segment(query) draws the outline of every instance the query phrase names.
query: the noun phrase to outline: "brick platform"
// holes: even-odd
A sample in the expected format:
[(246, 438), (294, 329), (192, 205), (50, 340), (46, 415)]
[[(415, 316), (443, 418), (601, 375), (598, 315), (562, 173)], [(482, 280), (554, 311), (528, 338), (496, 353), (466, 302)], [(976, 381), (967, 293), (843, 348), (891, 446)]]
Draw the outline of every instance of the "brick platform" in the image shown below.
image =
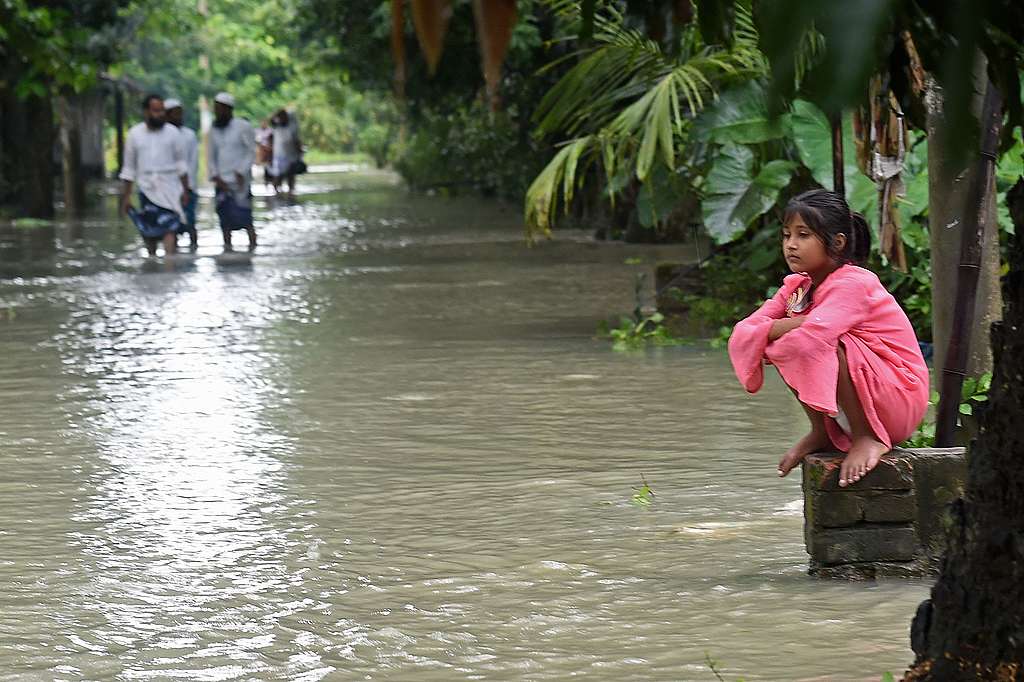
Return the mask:
[(947, 515), (946, 507), (961, 495), (966, 476), (966, 460), (963, 448), (896, 450), (884, 456), (877, 467), (861, 480), (845, 488), (838, 486), (838, 474), (843, 454), (825, 453), (808, 456), (803, 463), (803, 480), (806, 548), (810, 556), (810, 574), (826, 578), (866, 579), (928, 575), (934, 573), (944, 550), (943, 522)]

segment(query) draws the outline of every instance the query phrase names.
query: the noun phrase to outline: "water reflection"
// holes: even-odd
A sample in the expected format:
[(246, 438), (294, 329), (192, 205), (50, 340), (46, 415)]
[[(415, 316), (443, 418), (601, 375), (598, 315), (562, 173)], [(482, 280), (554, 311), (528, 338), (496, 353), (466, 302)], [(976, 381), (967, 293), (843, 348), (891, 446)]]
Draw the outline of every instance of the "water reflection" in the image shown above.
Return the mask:
[(56, 226), (52, 223), (12, 223), (0, 220), (0, 277), (14, 277), (46, 270), (57, 251)]
[(206, 641), (213, 630), (219, 642), (234, 631), (238, 640), (254, 641), (231, 647), (233, 657), (260, 646), (254, 639), (263, 629), (246, 615), (246, 606), (268, 593), (286, 590), (292, 578), (285, 565), (286, 532), (266, 519), (282, 511), (281, 477), (290, 450), (287, 438), (264, 422), (263, 411), (279, 392), (258, 345), (261, 330), (274, 322), (268, 294), (253, 293), (249, 282), (224, 277), (209, 264), (192, 264), (190, 273), (147, 274), (101, 287), (65, 328), (61, 339), (69, 370), (95, 381), (96, 414), (80, 425), (91, 434), (96, 448), (95, 472), (90, 478), (89, 504), (75, 518), (95, 530), (71, 534), (94, 568), (94, 577), (83, 595), (104, 621), (77, 637), (84, 650), (132, 651), (122, 658), (123, 674), (130, 674), (134, 658), (142, 670), (178, 669), (186, 659), (221, 658), (224, 645)]

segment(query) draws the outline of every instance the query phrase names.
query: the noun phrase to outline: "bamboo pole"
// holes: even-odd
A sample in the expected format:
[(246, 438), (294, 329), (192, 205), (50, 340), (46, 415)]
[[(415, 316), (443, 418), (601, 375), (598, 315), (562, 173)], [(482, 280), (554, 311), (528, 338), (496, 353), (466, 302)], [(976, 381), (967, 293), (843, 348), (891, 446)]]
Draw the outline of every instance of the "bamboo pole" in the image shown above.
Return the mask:
[(965, 375), (970, 342), (970, 332), (974, 324), (976, 302), (981, 263), (981, 246), (986, 220), (986, 202), (994, 177), (994, 171), (1002, 114), (1002, 98), (997, 88), (989, 81), (986, 91), (980, 120), (982, 136), (978, 167), (966, 196), (961, 237), (960, 262), (958, 266), (956, 294), (952, 325), (940, 386), (940, 397), (936, 419), (936, 447), (949, 447), (955, 445), (955, 440), (962, 386)]
[(842, 131), (842, 118), (841, 114), (834, 114), (829, 117), (831, 126), (832, 138), (833, 174), (833, 191), (840, 196), (845, 198), (844, 165), (844, 155)]

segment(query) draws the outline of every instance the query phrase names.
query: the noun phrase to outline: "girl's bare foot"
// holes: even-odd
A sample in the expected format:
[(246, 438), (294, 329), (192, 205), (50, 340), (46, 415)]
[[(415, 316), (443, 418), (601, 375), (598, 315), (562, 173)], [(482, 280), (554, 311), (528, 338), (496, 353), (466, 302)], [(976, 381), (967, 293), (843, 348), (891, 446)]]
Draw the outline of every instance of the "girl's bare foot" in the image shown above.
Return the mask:
[(783, 456), (778, 465), (778, 475), (783, 478), (809, 454), (831, 447), (831, 442), (825, 431), (819, 431), (815, 429), (804, 436)]
[(855, 483), (875, 467), (881, 458), (890, 449), (873, 437), (865, 437), (854, 440), (848, 453), (841, 464), (839, 479), (839, 485), (843, 487)]

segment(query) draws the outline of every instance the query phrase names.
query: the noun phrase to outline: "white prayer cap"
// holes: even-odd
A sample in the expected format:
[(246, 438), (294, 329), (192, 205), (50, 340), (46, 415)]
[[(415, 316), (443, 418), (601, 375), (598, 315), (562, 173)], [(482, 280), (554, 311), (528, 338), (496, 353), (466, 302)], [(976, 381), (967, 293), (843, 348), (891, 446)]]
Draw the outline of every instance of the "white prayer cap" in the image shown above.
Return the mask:
[(180, 100), (173, 98), (169, 98), (164, 101), (165, 110), (169, 110), (182, 107), (182, 104)]
[(222, 104), (234, 108), (235, 104), (234, 97), (230, 94), (226, 92), (219, 92), (214, 98), (214, 102)]

